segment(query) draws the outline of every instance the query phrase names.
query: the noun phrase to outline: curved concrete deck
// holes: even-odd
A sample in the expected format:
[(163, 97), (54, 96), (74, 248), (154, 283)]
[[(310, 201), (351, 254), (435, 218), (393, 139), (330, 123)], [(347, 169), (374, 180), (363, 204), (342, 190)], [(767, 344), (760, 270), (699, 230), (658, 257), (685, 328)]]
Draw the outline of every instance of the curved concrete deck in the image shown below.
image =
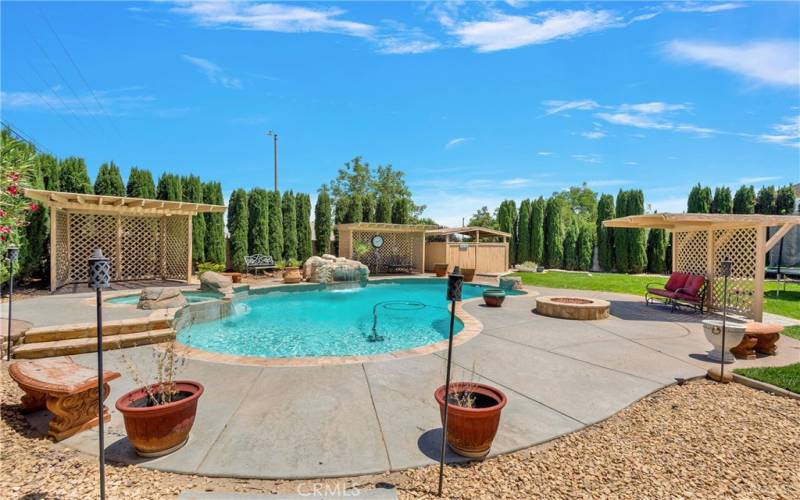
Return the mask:
[[(206, 388), (190, 440), (184, 448), (168, 456), (150, 460), (137, 457), (127, 441), (121, 416), (113, 407), (113, 401), (136, 385), (121, 362), (122, 350), (105, 353), (106, 368), (124, 373), (111, 387), (110, 405), (112, 418), (106, 434), (107, 459), (163, 470), (204, 475), (261, 478), (309, 478), (366, 474), (431, 464), (437, 460), (442, 427), (432, 393), (444, 381), (444, 351), (389, 361), (322, 366), (276, 367), (218, 363), (188, 358), (179, 377), (201, 381)], [(483, 307), (478, 299), (464, 303), (464, 309), (484, 324), (483, 332), (454, 350), (454, 379), (468, 378), (474, 365), (476, 379), (501, 387), (509, 398), (492, 454), (506, 453), (547, 441), (605, 419), (639, 399), (682, 378), (702, 377), (711, 364), (704, 355), (710, 347), (701, 332), (700, 315), (669, 312), (665, 307), (646, 306), (640, 298), (627, 295), (531, 288), (544, 294), (561, 293), (602, 298), (612, 302), (611, 318), (593, 322), (562, 320), (534, 314), (534, 296), (509, 297), (501, 309)], [(800, 342), (782, 336), (778, 356), (737, 362), (735, 366), (791, 363), (800, 359)], [(97, 431), (91, 429), (58, 444), (96, 455)], [(152, 347), (127, 348), (123, 354), (142, 368), (152, 366)], [(88, 366), (95, 365), (96, 354), (73, 355), (73, 359)], [(45, 428), (47, 414), (40, 413), (29, 416), (34, 425)], [(451, 461), (463, 460), (453, 454)]]

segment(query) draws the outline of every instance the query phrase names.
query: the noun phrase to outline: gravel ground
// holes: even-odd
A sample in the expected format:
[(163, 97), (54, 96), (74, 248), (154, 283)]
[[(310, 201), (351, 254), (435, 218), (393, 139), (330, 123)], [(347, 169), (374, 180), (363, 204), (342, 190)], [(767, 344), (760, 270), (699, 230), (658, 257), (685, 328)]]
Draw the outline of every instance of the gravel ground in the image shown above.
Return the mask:
[[(606, 421), (543, 446), (475, 464), (447, 468), (445, 495), (450, 498), (476, 499), (489, 498), (767, 498), (800, 499), (800, 401), (766, 394), (737, 384), (719, 385), (704, 380), (668, 388), (643, 400)], [(4, 363), (2, 367), (2, 399), (0, 496), (7, 498), (91, 498), (97, 496), (97, 467), (95, 459), (54, 445), (32, 434), (17, 404), (21, 392), (10, 380)], [(170, 474), (135, 467), (111, 465), (107, 467), (108, 498), (160, 499), (174, 497), (182, 490), (260, 492), (310, 492), (316, 489), (339, 491), (345, 487), (371, 488), (383, 482), (397, 485), (401, 499), (434, 497), (438, 467), (431, 467), (395, 473), (314, 483), (225, 479)]]

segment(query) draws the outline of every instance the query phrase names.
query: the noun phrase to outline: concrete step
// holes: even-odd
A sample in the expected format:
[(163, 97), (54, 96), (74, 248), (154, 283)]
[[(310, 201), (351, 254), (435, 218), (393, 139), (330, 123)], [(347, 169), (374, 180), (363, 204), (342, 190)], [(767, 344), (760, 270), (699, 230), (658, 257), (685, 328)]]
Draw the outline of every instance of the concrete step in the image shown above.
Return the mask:
[[(19, 359), (29, 359), (97, 352), (97, 344), (96, 337), (93, 338), (74, 338), (21, 344), (12, 348), (13, 357)], [(176, 334), (175, 330), (171, 328), (129, 333), (119, 333), (103, 337), (103, 351), (170, 341), (174, 339)]]
[[(26, 331), (23, 340), (23, 344), (39, 343), (73, 339), (96, 338), (96, 324), (91, 323), (57, 326), (48, 326), (31, 328)], [(103, 337), (165, 329), (172, 327), (170, 321), (165, 319), (150, 320), (146, 318), (133, 318), (122, 320), (108, 321), (103, 323)]]

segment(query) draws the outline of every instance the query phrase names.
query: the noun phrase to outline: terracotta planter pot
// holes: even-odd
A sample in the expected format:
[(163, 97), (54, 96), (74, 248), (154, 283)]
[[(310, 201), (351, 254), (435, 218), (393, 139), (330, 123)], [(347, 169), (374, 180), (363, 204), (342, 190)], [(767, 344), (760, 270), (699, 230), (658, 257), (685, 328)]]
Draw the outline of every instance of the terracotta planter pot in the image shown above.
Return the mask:
[(434, 270), (436, 277), (442, 277), (446, 276), (448, 268), (448, 264), (435, 264), (434, 266)]
[(486, 289), (483, 293), (483, 298), (486, 305), (490, 307), (501, 307), (502, 303), (503, 303), (506, 296), (505, 292), (501, 289)]
[(182, 447), (187, 441), (195, 419), (198, 398), (204, 393), (204, 388), (200, 383), (191, 381), (175, 381), (178, 392), (189, 393), (187, 397), (164, 405), (147, 407), (143, 405), (147, 399), (147, 393), (144, 388), (138, 388), (120, 397), (116, 403), (116, 409), (122, 413), (128, 438), (138, 454), (147, 457), (155, 457), (165, 455)]
[[(452, 382), (450, 388), (451, 394), (461, 392), (468, 388), (476, 397), (476, 405), (472, 408), (462, 407), (449, 403), (447, 434), (447, 442), (451, 449), (460, 455), (472, 458), (483, 459), (489, 452), (498, 428), (502, 409), (507, 403), (506, 397), (500, 390), (484, 384), (464, 382)], [(440, 414), (443, 422), (444, 416), (444, 400), (445, 386), (441, 386), (435, 392), (435, 398), (440, 408)]]
[(284, 269), (283, 279), (284, 283), (293, 284), (302, 282), (302, 276), (299, 267), (288, 267)]
[(472, 282), (474, 278), (475, 270), (475, 269), (466, 268), (462, 268), (461, 271), (464, 277), (464, 281), (468, 282)]

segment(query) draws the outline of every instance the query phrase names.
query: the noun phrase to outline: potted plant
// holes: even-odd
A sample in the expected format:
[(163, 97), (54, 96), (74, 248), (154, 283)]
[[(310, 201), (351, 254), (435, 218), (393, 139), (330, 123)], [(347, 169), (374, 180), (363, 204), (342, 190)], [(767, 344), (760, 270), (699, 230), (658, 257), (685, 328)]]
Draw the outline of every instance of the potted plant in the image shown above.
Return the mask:
[(302, 277), (299, 266), (300, 264), (299, 260), (295, 259), (289, 259), (283, 273), (283, 282), (289, 284), (293, 284), (302, 282)]
[[(452, 382), (450, 386), (450, 392), (448, 398), (447, 442), (451, 449), (460, 455), (471, 458), (484, 459), (489, 452), (498, 428), (502, 409), (507, 403), (506, 397), (502, 391), (488, 385), (474, 382)], [(444, 419), (444, 402), (445, 386), (441, 386), (435, 392), (435, 398), (439, 406), (442, 420)]]
[(446, 276), (448, 269), (448, 264), (443, 264), (439, 263), (441, 264), (434, 264), (434, 270), (436, 277), (442, 277)]
[(497, 288), (488, 288), (483, 291), (483, 296), (484, 302), (487, 306), (492, 307), (500, 307), (504, 301), (506, 294), (504, 290)]
[(461, 268), (461, 271), (464, 277), (464, 281), (467, 282), (472, 282), (474, 278), (475, 270), (474, 268)]
[(145, 384), (132, 363), (123, 354), (122, 358), (139, 387), (125, 394), (117, 400), (115, 407), (123, 416), (127, 436), (137, 453), (142, 456), (149, 457), (163, 456), (180, 448), (186, 443), (194, 422), (199, 398), (204, 393), (204, 386), (198, 382), (187, 380), (174, 380), (180, 362), (175, 350), (174, 340), (167, 348), (156, 356), (157, 375), (155, 383)]

